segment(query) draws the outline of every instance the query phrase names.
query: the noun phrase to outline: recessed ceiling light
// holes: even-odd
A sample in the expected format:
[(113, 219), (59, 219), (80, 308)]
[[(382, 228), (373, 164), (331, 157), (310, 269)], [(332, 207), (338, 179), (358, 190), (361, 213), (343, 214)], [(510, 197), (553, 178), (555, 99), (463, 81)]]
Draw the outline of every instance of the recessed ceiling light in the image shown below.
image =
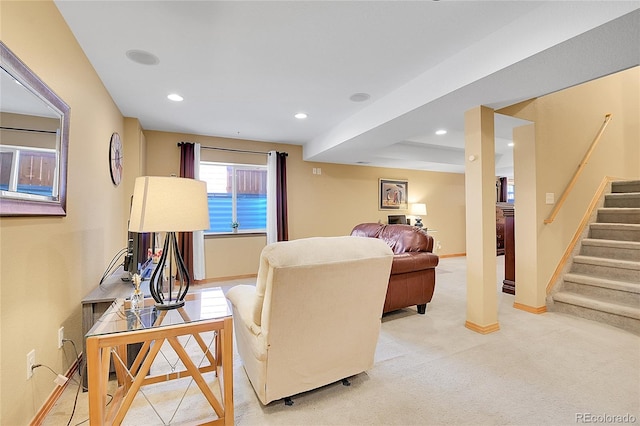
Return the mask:
[(515, 145), (513, 144), (515, 143), (512, 142), (508, 143), (509, 148), (510, 147), (513, 147)]
[(447, 134), (447, 130), (441, 129), (440, 129), (435, 132), (436, 135), (442, 135)]
[(149, 52), (141, 50), (129, 50), (125, 53), (128, 58), (134, 62), (144, 65), (157, 65), (159, 62), (159, 58), (153, 54)]
[(166, 97), (170, 100), (177, 102), (183, 101), (183, 97), (179, 95), (174, 93), (175, 94), (170, 94)]
[(349, 99), (354, 102), (362, 102), (366, 101), (370, 99), (370, 95), (366, 93), (356, 93), (352, 95), (351, 95)]
[(294, 115), (294, 117), (298, 119), (306, 119), (308, 117), (306, 113), (303, 113), (301, 112)]

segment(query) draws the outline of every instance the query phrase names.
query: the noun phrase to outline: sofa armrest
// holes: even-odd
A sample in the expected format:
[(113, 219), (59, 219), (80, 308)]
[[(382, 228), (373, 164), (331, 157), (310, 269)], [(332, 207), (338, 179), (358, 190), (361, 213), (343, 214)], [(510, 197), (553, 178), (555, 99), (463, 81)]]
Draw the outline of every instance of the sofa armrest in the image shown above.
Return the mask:
[(407, 252), (394, 255), (391, 272), (391, 275), (435, 268), (439, 262), (439, 257), (433, 253), (427, 252)]

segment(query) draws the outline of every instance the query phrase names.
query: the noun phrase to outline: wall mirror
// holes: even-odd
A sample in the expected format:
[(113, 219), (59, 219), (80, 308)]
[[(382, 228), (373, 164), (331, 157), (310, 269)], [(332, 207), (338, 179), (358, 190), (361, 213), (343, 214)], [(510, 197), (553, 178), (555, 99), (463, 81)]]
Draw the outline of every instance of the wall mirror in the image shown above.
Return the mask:
[(70, 108), (2, 42), (0, 42), (0, 87), (2, 94), (0, 105), (0, 216), (51, 215), (62, 216), (66, 215), (66, 188), (68, 141)]

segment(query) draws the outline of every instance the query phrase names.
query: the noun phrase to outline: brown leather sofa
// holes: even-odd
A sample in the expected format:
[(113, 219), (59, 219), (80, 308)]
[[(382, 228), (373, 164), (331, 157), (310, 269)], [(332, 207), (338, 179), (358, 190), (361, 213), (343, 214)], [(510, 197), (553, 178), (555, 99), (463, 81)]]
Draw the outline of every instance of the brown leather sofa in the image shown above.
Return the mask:
[(424, 314), (426, 310), (426, 304), (431, 301), (435, 287), (435, 268), (439, 262), (439, 257), (432, 253), (433, 247), (433, 238), (421, 229), (410, 225), (394, 224), (388, 225), (376, 223), (365, 223), (355, 226), (350, 235), (382, 239), (389, 245), (394, 253), (394, 257), (383, 311), (385, 313), (415, 305), (419, 314)]

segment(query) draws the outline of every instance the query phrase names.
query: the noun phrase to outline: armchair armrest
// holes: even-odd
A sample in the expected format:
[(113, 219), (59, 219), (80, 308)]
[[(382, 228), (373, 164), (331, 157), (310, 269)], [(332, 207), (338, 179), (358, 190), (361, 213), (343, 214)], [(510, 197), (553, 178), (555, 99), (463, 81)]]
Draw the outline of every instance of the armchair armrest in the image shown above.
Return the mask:
[(234, 316), (234, 320), (241, 320), (247, 329), (251, 330), (253, 334), (258, 335), (262, 328), (253, 322), (254, 308), (256, 301), (256, 290), (254, 286), (250, 285), (237, 285), (228, 290), (226, 297), (231, 303), (236, 314)]

